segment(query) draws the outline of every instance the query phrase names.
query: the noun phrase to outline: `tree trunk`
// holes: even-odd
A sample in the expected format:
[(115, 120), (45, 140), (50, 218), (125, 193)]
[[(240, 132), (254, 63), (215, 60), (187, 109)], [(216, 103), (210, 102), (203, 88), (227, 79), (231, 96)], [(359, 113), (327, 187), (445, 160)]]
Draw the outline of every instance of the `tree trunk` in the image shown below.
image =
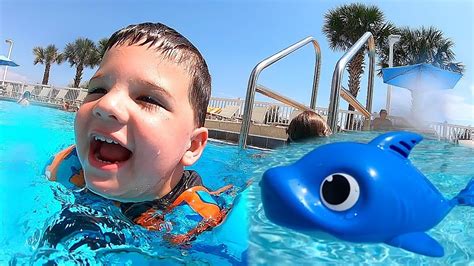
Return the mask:
[(83, 68), (84, 68), (82, 64), (78, 64), (80, 65), (77, 65), (75, 78), (74, 81), (74, 88), (79, 88), (79, 87), (81, 80), (83, 72)]
[[(348, 85), (350, 93), (356, 98), (360, 89), (360, 82), (361, 76), (364, 72), (364, 50), (361, 50), (354, 56), (350, 62), (347, 67), (349, 74), (349, 78)], [(353, 121), (353, 115), (349, 114), (347, 118), (345, 128), (348, 129), (352, 127)], [(353, 111), (356, 109), (351, 105), (349, 103), (348, 110)]]
[(47, 85), (49, 81), (49, 77), (51, 64), (50, 63), (46, 63), (45, 68), (44, 74), (42, 82), (43, 85)]

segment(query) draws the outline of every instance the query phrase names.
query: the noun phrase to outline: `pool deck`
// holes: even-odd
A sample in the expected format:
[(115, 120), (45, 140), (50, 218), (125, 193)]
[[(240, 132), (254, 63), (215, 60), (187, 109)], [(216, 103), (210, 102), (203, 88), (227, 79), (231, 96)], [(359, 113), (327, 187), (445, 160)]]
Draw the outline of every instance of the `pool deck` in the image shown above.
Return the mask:
[(474, 148), (474, 140), (458, 140), (459, 144), (459, 145), (471, 148)]
[[(287, 137), (286, 132), (286, 127), (269, 125), (260, 125), (252, 124), (250, 127), (249, 135), (247, 139), (247, 145), (265, 149), (274, 149), (286, 145), (286, 141)], [(205, 125), (209, 130), (209, 138), (221, 140), (228, 142), (238, 144), (241, 126), (241, 122), (237, 121), (226, 121), (205, 119)]]
[[(55, 104), (46, 102), (42, 102), (33, 100), (29, 100), (30, 104), (46, 107), (58, 109), (62, 109), (62, 105)], [(0, 100), (13, 102), (17, 102), (18, 100), (19, 99), (9, 97), (1, 96), (0, 95)]]
[[(274, 149), (286, 145), (287, 134), (286, 133), (287, 126), (262, 124), (251, 124), (247, 141), (247, 145), (251, 147), (266, 149)], [(222, 141), (233, 144), (238, 144), (241, 127), (241, 120), (218, 120), (210, 118), (212, 119), (206, 119), (205, 125), (209, 130), (209, 138)], [(399, 125), (393, 130), (404, 130), (417, 132), (426, 136), (439, 139), (439, 137), (434, 129), (428, 129), (422, 130), (409, 125)], [(62, 105), (32, 100), (29, 102), (34, 105), (58, 109), (62, 109)], [(474, 148), (474, 140), (459, 140), (459, 145)], [(16, 102), (18, 99), (1, 95), (0, 96), (0, 100), (14, 102)]]

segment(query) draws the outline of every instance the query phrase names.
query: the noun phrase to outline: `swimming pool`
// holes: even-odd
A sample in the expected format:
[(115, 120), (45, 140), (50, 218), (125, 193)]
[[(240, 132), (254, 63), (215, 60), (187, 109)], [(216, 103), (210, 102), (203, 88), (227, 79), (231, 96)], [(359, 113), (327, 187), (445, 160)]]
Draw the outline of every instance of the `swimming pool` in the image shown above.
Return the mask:
[[(198, 264), (217, 264), (221, 265), (240, 264), (242, 259), (236, 251), (217, 243), (212, 231), (203, 233), (189, 246), (178, 247), (165, 244), (160, 233), (147, 231), (139, 226), (119, 226), (115, 208), (97, 200), (93, 206), (82, 206), (75, 203), (82, 192), (68, 190), (58, 183), (47, 181), (43, 173), (45, 164), (52, 155), (74, 143), (73, 124), (75, 114), (53, 109), (35, 106), (22, 107), (13, 102), (0, 101), (0, 215), (0, 262), (9, 262), (15, 264), (29, 264), (33, 262), (41, 264), (51, 261), (61, 264), (67, 262), (98, 264), (152, 264), (179, 265), (190, 262)], [(80, 250), (71, 254), (62, 245), (55, 248), (37, 248), (46, 227), (55, 221), (62, 207), (67, 205), (71, 208), (110, 214), (109, 220), (117, 224), (106, 230), (119, 230), (127, 239), (127, 244), (114, 247), (110, 249), (100, 249), (93, 252)], [(210, 143), (198, 164), (194, 167), (201, 175), (206, 186), (213, 190), (230, 183), (242, 188), (250, 177), (246, 174), (253, 171), (252, 150), (240, 151), (234, 146)]]
[[(27, 264), (34, 261), (45, 263), (50, 260), (58, 262), (68, 261), (116, 264), (134, 263), (141, 264), (161, 264), (172, 265), (189, 263), (218, 265), (237, 264), (241, 262), (228, 250), (218, 245), (208, 245), (213, 242), (212, 234), (203, 233), (191, 246), (178, 248), (164, 245), (156, 234), (135, 228), (126, 232), (136, 240), (132, 245), (118, 247), (113, 250), (100, 250), (96, 252), (71, 254), (61, 249), (36, 249), (45, 226), (52, 221), (64, 202), (73, 201), (74, 195), (55, 183), (46, 180), (42, 172), (45, 164), (51, 155), (74, 142), (73, 127), (74, 114), (36, 106), (21, 107), (13, 103), (0, 101), (0, 212), (2, 216), (0, 223), (0, 262)], [(296, 160), (316, 146), (331, 142), (347, 140), (369, 142), (378, 133), (363, 132), (359, 133), (345, 133), (306, 144), (297, 144), (264, 154), (252, 150), (240, 151), (234, 146), (211, 143), (207, 148), (202, 158), (195, 167), (203, 177), (205, 184), (214, 190), (230, 182), (243, 187), (250, 178), (256, 181), (249, 188), (248, 207), (250, 222), (249, 228), (250, 234), (249, 262), (253, 265), (338, 264), (345, 263), (418, 264), (442, 265), (474, 263), (474, 210), (467, 207), (457, 207), (437, 226), (429, 233), (444, 246), (447, 255), (438, 259), (421, 256), (382, 244), (358, 244), (345, 242), (322, 235), (308, 236), (274, 225), (265, 218), (261, 203), (258, 182), (264, 171), (271, 167), (288, 164)], [(410, 155), (412, 161), (446, 197), (450, 198), (459, 192), (474, 175), (474, 150), (434, 140), (424, 139)]]
[[(249, 257), (252, 262), (258, 265), (275, 265), (340, 264), (344, 263), (357, 264), (363, 263), (389, 265), (393, 264), (412, 265), (474, 265), (474, 207), (455, 207), (440, 224), (429, 231), (429, 235), (438, 240), (445, 249), (445, 256), (441, 258), (433, 258), (419, 255), (383, 244), (362, 244), (345, 242), (322, 233), (316, 234), (311, 237), (273, 224), (266, 218), (260, 198), (260, 186), (253, 186), (249, 196), (253, 199), (250, 203), (249, 210), (257, 210), (251, 216), (249, 237), (250, 237)], [(452, 144), (426, 138), (415, 147), (409, 157), (414, 165), (431, 181), (446, 198), (450, 199), (465, 188), (470, 179), (474, 177), (474, 150)], [(297, 144), (279, 150), (262, 159), (261, 169), (256, 171), (262, 173), (269, 166), (286, 165), (295, 161), (318, 145), (338, 141), (355, 141), (367, 143), (375, 137), (378, 133), (370, 132), (359, 132), (355, 133), (342, 133), (324, 140), (317, 140), (311, 143), (303, 144)], [(363, 156), (358, 153), (353, 156)]]

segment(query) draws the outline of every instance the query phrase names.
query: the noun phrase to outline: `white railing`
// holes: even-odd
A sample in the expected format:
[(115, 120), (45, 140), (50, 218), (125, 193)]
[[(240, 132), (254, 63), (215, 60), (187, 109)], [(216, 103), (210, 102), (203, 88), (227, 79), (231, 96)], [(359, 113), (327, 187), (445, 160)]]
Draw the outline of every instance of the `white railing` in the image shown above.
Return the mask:
[[(434, 131), (439, 139), (457, 142), (460, 139), (474, 139), (474, 127), (457, 125), (445, 123), (430, 122), (427, 127)], [(254, 102), (254, 107), (268, 107), (267, 114), (265, 121), (266, 124), (275, 125), (288, 126), (291, 120), (293, 113), (297, 111), (296, 109), (282, 103)], [(338, 110), (337, 121), (337, 126), (340, 130), (351, 131), (362, 131), (364, 126), (365, 118), (363, 114), (356, 111)], [(238, 118), (242, 118), (244, 100), (240, 99), (218, 98), (210, 98), (209, 107), (216, 107), (223, 108), (226, 106), (231, 105), (240, 106), (238, 114)], [(403, 127), (408, 126), (404, 118), (395, 116), (390, 116), (389, 118), (395, 127), (399, 126)], [(321, 115), (327, 117), (328, 113), (328, 109), (326, 108), (317, 107), (315, 111)], [(352, 124), (346, 125), (349, 115), (353, 115)], [(211, 119), (215, 119), (215, 117), (211, 117)]]
[(428, 125), (432, 129), (436, 132), (439, 139), (442, 139), (458, 143), (458, 140), (474, 140), (474, 127), (449, 124), (447, 122), (441, 123), (433, 122)]
[(60, 106), (66, 102), (78, 106), (82, 103), (83, 99), (79, 98), (80, 91), (85, 91), (84, 89), (76, 88), (62, 87), (38, 84), (30, 84), (19, 82), (9, 81), (5, 81), (4, 87), (0, 87), (1, 92), (0, 96), (11, 99), (18, 99), (22, 96), (24, 92), (29, 91), (31, 94), (30, 99), (34, 102), (38, 102), (46, 104)]
[[(84, 89), (53, 86), (37, 84), (30, 84), (19, 82), (9, 81), (5, 81), (5, 85), (0, 88), (0, 97), (14, 99), (19, 99), (25, 91), (30, 91), (32, 101), (39, 102), (59, 107), (66, 102), (79, 106), (83, 99), (78, 99), (80, 91), (85, 91)], [(267, 107), (265, 124), (273, 125), (288, 126), (292, 118), (297, 111), (295, 108), (282, 103), (271, 103), (258, 101), (254, 103), (254, 107)], [(474, 139), (474, 127), (444, 123), (434, 122), (429, 122), (428, 127), (435, 132), (439, 139), (456, 142), (462, 139)], [(362, 114), (356, 111), (338, 110), (337, 119), (337, 125), (340, 130), (353, 131), (359, 131), (363, 130), (365, 118)], [(216, 107), (223, 108), (227, 106), (239, 106), (237, 117), (242, 119), (244, 100), (239, 98), (238, 99), (220, 98), (212, 97), (209, 102), (209, 107)], [(389, 117), (395, 126), (400, 125), (405, 123), (404, 119), (400, 117), (393, 116)], [(328, 108), (316, 107), (316, 112), (321, 115), (327, 117), (328, 113)], [(346, 127), (346, 122), (349, 115), (353, 115), (352, 124)], [(215, 117), (210, 118), (215, 120)]]
[[(254, 102), (254, 107), (267, 107), (265, 124), (273, 125), (288, 126), (291, 121), (291, 118), (295, 116), (294, 113), (298, 111), (297, 109), (282, 103), (273, 103), (258, 101)], [(337, 124), (341, 130), (358, 131), (362, 130), (365, 117), (360, 113), (355, 111), (339, 110)], [(243, 110), (244, 100), (240, 99), (218, 98), (211, 97), (208, 107), (223, 108), (227, 106), (240, 106), (237, 117), (241, 119), (243, 115)], [(328, 113), (328, 108), (316, 107), (316, 113), (321, 115), (327, 117)], [(353, 116), (352, 124), (347, 129), (345, 123), (348, 118), (349, 114)], [(217, 119), (213, 115), (210, 119)]]
[(426, 122), (415, 124), (414, 122), (410, 122), (406, 119), (402, 117), (396, 116), (391, 116), (387, 118), (389, 118), (392, 122), (395, 128), (401, 128), (411, 130), (409, 129), (419, 130), (430, 135), (436, 136), (440, 140), (444, 140), (451, 141), (456, 143), (460, 140), (474, 140), (474, 127), (470, 126), (466, 126), (460, 125), (450, 124), (446, 122)]
[(209, 107), (214, 107), (223, 108), (227, 106), (233, 106), (237, 105), (238, 106), (242, 106), (243, 100), (239, 99), (220, 98), (211, 97), (209, 101)]
[[(363, 114), (356, 111), (342, 110), (338, 110), (337, 117), (337, 126), (339, 130), (352, 131), (362, 131), (364, 125), (365, 117)], [(351, 124), (347, 125), (346, 124), (346, 123), (351, 115), (352, 117)]]

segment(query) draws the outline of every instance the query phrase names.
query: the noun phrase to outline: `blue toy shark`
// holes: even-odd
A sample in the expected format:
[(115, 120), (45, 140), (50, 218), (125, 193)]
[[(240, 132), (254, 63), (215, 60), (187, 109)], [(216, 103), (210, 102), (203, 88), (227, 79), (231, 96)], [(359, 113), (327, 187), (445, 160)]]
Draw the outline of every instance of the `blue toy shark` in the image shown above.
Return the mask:
[(456, 205), (474, 206), (474, 178), (470, 181), (467, 187), (451, 200), (444, 198), (425, 176), (410, 163), (408, 157), (413, 147), (422, 140), (422, 136), (409, 132), (390, 132), (377, 137), (367, 144), (348, 142), (334, 143), (322, 146), (309, 153), (292, 165), (273, 168), (265, 172), (261, 181), (262, 200), (266, 216), (276, 224), (307, 233), (318, 231), (325, 231), (340, 239), (355, 242), (381, 242), (423, 255), (438, 257), (444, 256), (444, 248), (425, 232), (438, 224), (449, 212)]

